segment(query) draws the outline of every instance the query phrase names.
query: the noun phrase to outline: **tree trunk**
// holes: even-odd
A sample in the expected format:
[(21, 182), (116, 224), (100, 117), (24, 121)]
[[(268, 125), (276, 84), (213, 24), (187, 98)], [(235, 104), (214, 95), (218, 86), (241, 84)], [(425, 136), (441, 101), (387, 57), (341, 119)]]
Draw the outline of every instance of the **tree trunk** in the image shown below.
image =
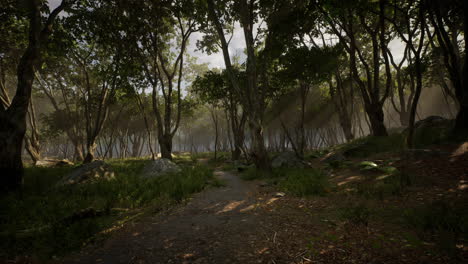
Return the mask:
[(252, 154), (253, 160), (257, 168), (263, 170), (269, 171), (271, 170), (271, 166), (267, 151), (265, 147), (262, 127), (260, 125), (253, 122), (249, 122), (249, 126), (251, 131), (252, 141)]
[(170, 135), (164, 135), (160, 137), (159, 138), (159, 142), (161, 154), (161, 158), (172, 160), (172, 139)]
[(366, 107), (366, 111), (369, 118), (371, 131), (373, 136), (388, 136), (388, 133), (384, 124), (384, 113), (382, 109), (382, 107), (376, 106), (369, 106), (371, 107)]
[(89, 163), (93, 161), (95, 157), (96, 144), (95, 142), (91, 142), (87, 144), (87, 153), (83, 161), (83, 163)]
[(8, 190), (16, 189), (22, 184), (23, 178), (23, 166), (21, 158), (23, 140), (26, 128), (25, 119), (21, 120), (12, 120), (4, 115), (0, 115), (0, 171), (2, 171), (1, 182), (1, 189)]
[(25, 142), (26, 146), (25, 147), (33, 162), (33, 164), (36, 164), (41, 158), (39, 142), (33, 139), (34, 138), (25, 137)]

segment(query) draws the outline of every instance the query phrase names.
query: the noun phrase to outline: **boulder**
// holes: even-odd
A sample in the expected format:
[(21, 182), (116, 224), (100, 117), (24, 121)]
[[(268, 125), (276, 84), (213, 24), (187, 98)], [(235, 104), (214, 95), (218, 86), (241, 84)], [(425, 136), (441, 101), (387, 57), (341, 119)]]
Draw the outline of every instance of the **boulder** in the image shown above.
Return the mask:
[(36, 162), (35, 166), (42, 167), (56, 167), (69, 166), (74, 165), (74, 163), (66, 159), (59, 160), (53, 159), (44, 159)]
[(303, 160), (299, 159), (294, 152), (284, 152), (282, 153), (281, 153), (272, 160), (272, 167), (275, 168), (279, 168), (283, 167), (290, 168), (304, 168), (305, 164)]
[(345, 155), (340, 152), (331, 152), (324, 156), (324, 159), (323, 157), (322, 162), (328, 163), (337, 162), (345, 161), (346, 159)]
[(452, 122), (451, 120), (438, 116), (430, 116), (426, 118), (418, 121), (417, 121), (414, 126), (417, 131), (417, 129), (434, 128), (446, 128), (450, 126)]
[(418, 159), (435, 158), (446, 157), (451, 155), (451, 153), (437, 150), (429, 149), (407, 149), (403, 151), (402, 152), (402, 156), (406, 159)]
[(60, 186), (72, 184), (77, 184), (89, 182), (94, 180), (103, 179), (107, 179), (107, 180), (115, 178), (115, 174), (109, 165), (100, 160), (96, 160), (90, 163), (84, 164), (76, 168), (72, 171), (65, 177), (58, 182), (57, 185)]
[(143, 178), (149, 178), (158, 177), (165, 174), (172, 173), (180, 172), (181, 168), (170, 160), (168, 159), (161, 158), (156, 160), (148, 162), (143, 169), (142, 174), (141, 174)]

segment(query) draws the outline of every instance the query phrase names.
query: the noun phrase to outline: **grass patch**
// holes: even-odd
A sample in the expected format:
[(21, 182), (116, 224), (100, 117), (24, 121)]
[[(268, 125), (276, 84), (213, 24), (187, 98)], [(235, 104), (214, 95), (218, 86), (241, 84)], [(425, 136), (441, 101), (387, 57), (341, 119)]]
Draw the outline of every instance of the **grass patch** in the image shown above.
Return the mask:
[(443, 201), (435, 201), (430, 204), (410, 209), (405, 210), (403, 216), (404, 221), (409, 227), (414, 228), (419, 231), (421, 238), (427, 238), (434, 239), (434, 238), (440, 250), (453, 255), (456, 251), (456, 245), (461, 241), (467, 241), (468, 237), (468, 207), (464, 201), (453, 202)]
[(260, 170), (254, 167), (247, 167), (240, 175), (241, 179), (249, 181), (259, 179), (270, 179), (274, 177), (275, 175), (275, 173), (268, 172)]
[(327, 177), (322, 171), (315, 169), (285, 169), (277, 172), (282, 179), (278, 183), (280, 188), (285, 191), (294, 195), (301, 197), (314, 195), (318, 195), (323, 196), (328, 192), (330, 187), (328, 182)]
[(400, 134), (392, 134), (385, 137), (369, 136), (357, 139), (345, 144), (339, 145), (336, 148), (343, 152), (346, 156), (353, 157), (367, 157), (373, 154), (385, 152), (395, 152), (403, 150), (405, 146), (405, 139), (404, 135)]
[(340, 210), (340, 218), (341, 218), (354, 224), (359, 225), (363, 225), (368, 226), (369, 222), (369, 219), (371, 215), (371, 210), (364, 204), (358, 204), (358, 205), (346, 207)]
[[(366, 198), (376, 198), (382, 200), (389, 196), (397, 195), (401, 195), (406, 187), (410, 184), (410, 178), (407, 174), (399, 172), (393, 172), (393, 170), (389, 167), (388, 171), (393, 173), (384, 174), (379, 176), (369, 176), (372, 178), (356, 184), (356, 190), (357, 194), (362, 196)], [(383, 170), (388, 169), (385, 166)]]
[(326, 175), (322, 171), (311, 168), (287, 168), (275, 169), (271, 172), (264, 172), (253, 167), (248, 169), (241, 174), (241, 178), (245, 180), (265, 179), (278, 186), (282, 190), (284, 191), (300, 197), (315, 195), (324, 195), (329, 192), (330, 186)]
[[(207, 185), (218, 186), (222, 184), (213, 177), (212, 170), (205, 166), (193, 166), (183, 167), (182, 172), (153, 179), (142, 179), (138, 174), (145, 165), (146, 160), (131, 159), (133, 160), (113, 160), (109, 161), (116, 174), (116, 179), (109, 181), (99, 181), (80, 185), (55, 188), (54, 184), (73, 168), (69, 167), (61, 168), (26, 168), (25, 184), (21, 194), (11, 194), (1, 197), (0, 222), (0, 258), (13, 258), (20, 255), (36, 256), (43, 259), (62, 255), (81, 246), (85, 243), (91, 241), (100, 232), (139, 213), (144, 209), (157, 210), (185, 200), (192, 194), (200, 191)], [(71, 222), (64, 220), (89, 207), (101, 214)]]

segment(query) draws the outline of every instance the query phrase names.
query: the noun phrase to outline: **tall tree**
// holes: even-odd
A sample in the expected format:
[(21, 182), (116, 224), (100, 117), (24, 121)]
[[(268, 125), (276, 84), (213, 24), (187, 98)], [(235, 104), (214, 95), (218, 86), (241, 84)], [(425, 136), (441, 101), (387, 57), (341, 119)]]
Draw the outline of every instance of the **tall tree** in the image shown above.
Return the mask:
[(0, 168), (3, 172), (1, 179), (1, 188), (6, 189), (15, 189), (21, 185), (23, 177), (23, 166), (21, 156), (24, 137), (26, 130), (26, 118), (31, 96), (35, 68), (41, 64), (43, 53), (47, 43), (53, 32), (53, 25), (57, 18), (60, 12), (70, 5), (72, 1), (63, 0), (60, 5), (50, 12), (48, 16), (44, 17), (44, 10), (48, 10), (47, 2), (36, 0), (30, 0), (25, 2), (25, 7), (19, 7), (24, 11), (29, 21), (28, 42), (26, 49), (21, 57), (17, 67), (17, 86), (15, 94), (9, 107), (0, 104)]
[[(324, 1), (319, 8), (332, 33), (336, 35), (345, 49), (349, 53), (350, 61), (350, 69), (354, 79), (362, 95), (365, 110), (369, 118), (372, 135), (379, 136), (384, 136), (388, 135), (384, 122), (384, 115), (383, 106), (389, 95), (392, 79), (390, 67), (390, 61), (388, 57), (389, 29), (385, 19), (385, 14), (386, 0), (380, 0), (377, 2), (361, 1), (360, 0), (347, 2), (344, 6), (341, 1)], [(364, 73), (363, 77), (360, 71), (361, 67)]]
[[(233, 135), (233, 139), (232, 160), (236, 160), (240, 159), (241, 154), (244, 148), (245, 126), (247, 116), (245, 111), (239, 106), (242, 99), (233, 88), (226, 71), (220, 73), (212, 71), (208, 71), (203, 77), (198, 77), (192, 85), (193, 91), (201, 97), (202, 101), (206, 102), (214, 106), (219, 106), (223, 108), (227, 111), (230, 123), (230, 128)], [(239, 81), (246, 83), (245, 72), (235, 68), (235, 73)]]
[[(182, 105), (182, 89), (184, 74), (184, 60), (190, 35), (196, 30), (197, 25), (196, 20), (192, 17), (194, 9), (190, 2), (184, 1), (177, 1), (173, 2), (155, 0), (144, 2), (137, 1), (131, 6), (126, 6), (133, 25), (128, 27), (127, 33), (133, 37), (133, 46), (142, 70), (152, 89), (152, 105), (154, 116), (156, 117), (157, 135), (162, 158), (172, 159), (172, 151), (173, 147), (172, 140), (178, 129), (180, 124)], [(137, 10), (134, 5), (138, 6)]]
[[(468, 5), (467, 1), (448, 0), (450, 1), (427, 1), (430, 25), (434, 28), (435, 34), (437, 41), (437, 45), (440, 50), (444, 60), (444, 64), (447, 70), (451, 82), (454, 88), (456, 100), (458, 101), (459, 107), (455, 122), (454, 131), (456, 134), (465, 135), (468, 133), (468, 45)], [(463, 33), (464, 53), (462, 57), (460, 50), (462, 47), (458, 39), (462, 31)]]

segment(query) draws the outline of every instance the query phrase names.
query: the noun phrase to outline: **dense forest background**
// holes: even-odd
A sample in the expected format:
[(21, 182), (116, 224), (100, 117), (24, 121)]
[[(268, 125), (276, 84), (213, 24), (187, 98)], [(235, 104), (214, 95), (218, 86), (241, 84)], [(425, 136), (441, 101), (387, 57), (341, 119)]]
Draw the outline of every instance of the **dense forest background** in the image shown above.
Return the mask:
[[(60, 1), (2, 1), (1, 9), (1, 50), (0, 167), (10, 172), (2, 186), (14, 186), (21, 182), (22, 160), (34, 163), (46, 157), (88, 162), (99, 159), (148, 156), (170, 158), (173, 152), (231, 151), (233, 159), (245, 158), (254, 162), (259, 168), (269, 169), (268, 151), (292, 150), (301, 158), (305, 150), (323, 148), (367, 135), (386, 136), (391, 132), (407, 129), (407, 146), (413, 146), (413, 128), (416, 121), (435, 114), (454, 120), (452, 133), (466, 134), (468, 98), (466, 56), (467, 7), (465, 1), (279, 1)], [(195, 53), (223, 56), (225, 68), (214, 67), (206, 63), (199, 63)], [(243, 50), (229, 48), (234, 33), (243, 37)]]

